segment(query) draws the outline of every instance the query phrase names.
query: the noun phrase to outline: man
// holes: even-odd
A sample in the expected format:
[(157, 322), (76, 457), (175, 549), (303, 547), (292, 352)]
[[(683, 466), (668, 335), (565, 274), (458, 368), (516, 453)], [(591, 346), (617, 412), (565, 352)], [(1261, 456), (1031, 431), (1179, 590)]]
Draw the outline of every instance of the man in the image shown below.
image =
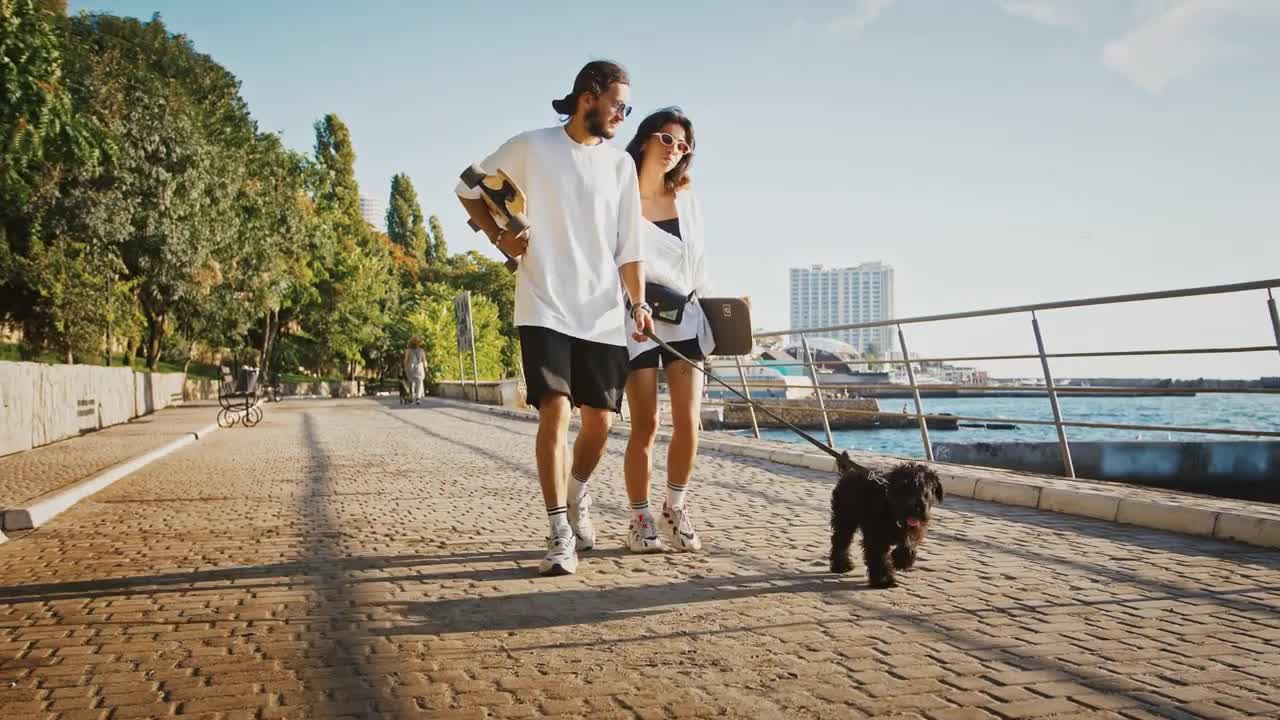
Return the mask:
[[(576, 572), (578, 550), (590, 550), (596, 541), (587, 482), (604, 453), (613, 413), (620, 411), (628, 366), (622, 284), (631, 302), (639, 334), (652, 329), (651, 310), (645, 301), (640, 242), (643, 219), (634, 162), (622, 151), (605, 144), (629, 112), (629, 77), (621, 65), (597, 60), (582, 67), (569, 94), (551, 104), (567, 123), (516, 135), (480, 164), (487, 173), (502, 169), (524, 189), (528, 200), (525, 214), (531, 229), (524, 237), (500, 230), (477, 191), (460, 184), (455, 190), (474, 223), (507, 254), (520, 260), (516, 286), (515, 322), (519, 331), (529, 404), (539, 409), (536, 445), (537, 468), (551, 530), (540, 574), (561, 575)], [(574, 445), (571, 468), (565, 458), (571, 407), (579, 407), (582, 425)]]

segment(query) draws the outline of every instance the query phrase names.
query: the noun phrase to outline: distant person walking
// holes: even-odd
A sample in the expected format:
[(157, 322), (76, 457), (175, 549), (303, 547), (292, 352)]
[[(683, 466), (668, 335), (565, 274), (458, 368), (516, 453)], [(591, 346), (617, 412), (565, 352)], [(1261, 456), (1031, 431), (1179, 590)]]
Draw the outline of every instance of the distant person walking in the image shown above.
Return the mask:
[(426, 354), (418, 336), (413, 336), (410, 340), (403, 356), (402, 364), (405, 379), (409, 386), (411, 400), (416, 404), (420, 405), (424, 392), (424, 384), (427, 366)]

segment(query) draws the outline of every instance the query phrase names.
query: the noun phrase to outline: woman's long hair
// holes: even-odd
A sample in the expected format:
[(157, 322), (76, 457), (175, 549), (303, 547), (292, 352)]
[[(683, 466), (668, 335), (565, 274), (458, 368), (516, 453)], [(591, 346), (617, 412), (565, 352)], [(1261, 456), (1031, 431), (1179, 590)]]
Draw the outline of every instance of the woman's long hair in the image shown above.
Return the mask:
[(680, 108), (672, 106), (653, 112), (640, 123), (635, 136), (626, 147), (626, 151), (634, 160), (638, 174), (643, 164), (644, 146), (653, 135), (662, 131), (665, 126), (674, 123), (680, 124), (684, 128), (686, 136), (685, 140), (690, 149), (664, 177), (664, 184), (668, 191), (675, 192), (687, 186), (690, 182), (688, 171), (695, 147), (694, 129), (691, 121)]

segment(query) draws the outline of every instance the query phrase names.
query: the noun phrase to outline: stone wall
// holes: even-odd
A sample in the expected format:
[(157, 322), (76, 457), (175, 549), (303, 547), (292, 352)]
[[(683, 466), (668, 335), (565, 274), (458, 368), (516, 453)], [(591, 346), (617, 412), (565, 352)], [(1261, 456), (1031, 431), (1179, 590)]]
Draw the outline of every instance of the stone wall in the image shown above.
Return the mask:
[[(815, 399), (778, 399), (757, 400), (786, 420), (802, 428), (822, 428), (822, 414)], [(752, 427), (749, 407), (741, 401), (735, 402), (730, 401), (724, 406), (723, 423), (724, 428), (737, 429)], [(856, 414), (830, 413), (828, 417), (833, 430), (872, 427), (877, 416)], [(880, 408), (877, 400), (868, 398), (846, 399), (826, 399), (826, 407), (830, 410), (852, 410), (878, 412)], [(761, 412), (756, 412), (759, 427), (780, 428), (784, 426)]]
[[(500, 381), (482, 381), (478, 383), (479, 401), (482, 404), (510, 407), (526, 407), (524, 390), (519, 380), (514, 378)], [(435, 394), (447, 398), (476, 402), (476, 384), (470, 382), (442, 381), (437, 384)]]
[[(279, 396), (283, 398), (289, 397), (300, 398), (346, 398), (359, 396), (362, 392), (359, 381), (317, 381), (303, 383), (280, 383), (279, 388)], [(208, 379), (187, 379), (181, 392), (185, 400), (217, 400), (219, 381)]]
[(182, 401), (184, 375), (180, 373), (144, 373), (121, 367), (113, 368), (84, 365), (55, 365), (21, 362), (0, 362), (0, 455), (21, 451), (120, 423)]
[[(1280, 442), (1252, 441), (1118, 441), (1114, 442), (1071, 442), (1069, 447), (1077, 477), (1099, 480), (1115, 481), (1250, 500), (1280, 502)], [(940, 461), (1062, 476), (1064, 469), (1058, 442), (1023, 442), (1019, 443), (935, 443), (935, 458)]]

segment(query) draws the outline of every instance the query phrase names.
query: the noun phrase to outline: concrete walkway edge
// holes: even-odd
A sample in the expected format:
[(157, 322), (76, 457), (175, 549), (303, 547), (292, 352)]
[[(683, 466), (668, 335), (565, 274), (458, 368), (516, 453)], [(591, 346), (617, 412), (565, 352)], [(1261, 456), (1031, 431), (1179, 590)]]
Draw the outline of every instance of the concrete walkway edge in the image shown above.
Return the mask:
[[(111, 467), (102, 472), (45, 494), (29, 501), (20, 507), (5, 509), (0, 527), (5, 531), (31, 530), (39, 527), (84, 499), (96, 493), (145, 466), (207, 436), (219, 428), (216, 422), (190, 432), (144, 454)], [(0, 543), (8, 539), (0, 532)]]
[[(965, 471), (987, 469), (941, 462), (935, 462), (948, 495), (1095, 519), (1176, 533), (1240, 542), (1267, 548), (1280, 548), (1280, 518), (1259, 514), (1223, 511), (1188, 506), (1160, 500), (1122, 496), (1100, 483), (1088, 490), (1052, 487), (1038, 476), (1028, 474), (998, 479), (966, 476)], [(835, 473), (834, 459), (822, 453), (791, 449), (777, 449), (748, 440), (740, 441), (703, 434), (698, 449), (745, 457), (762, 459), (781, 464)], [(537, 421), (535, 411), (482, 405), (461, 401), (432, 398), (440, 403), (520, 420)], [(616, 423), (610, 434), (626, 435), (626, 423)], [(658, 430), (658, 440), (670, 440), (670, 431)]]

